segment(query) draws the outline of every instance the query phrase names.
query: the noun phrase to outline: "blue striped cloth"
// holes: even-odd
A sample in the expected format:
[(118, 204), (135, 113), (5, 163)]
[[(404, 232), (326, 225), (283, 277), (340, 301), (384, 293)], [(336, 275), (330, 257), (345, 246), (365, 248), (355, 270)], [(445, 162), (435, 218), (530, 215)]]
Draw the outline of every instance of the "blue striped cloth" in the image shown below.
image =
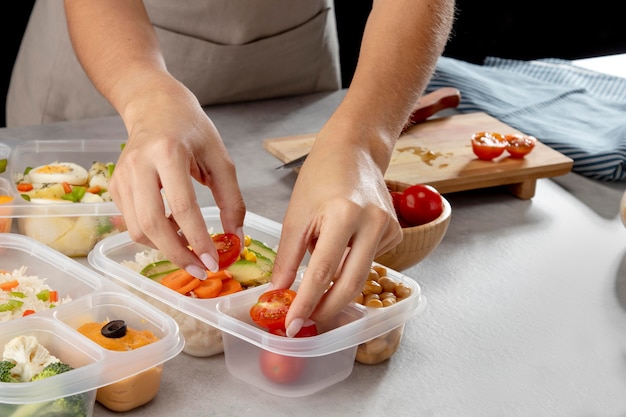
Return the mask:
[(606, 181), (620, 181), (626, 179), (626, 79), (596, 72), (574, 66), (571, 61), (553, 58), (529, 61), (521, 61), (488, 57), (482, 66), (446, 57), (441, 57), (427, 91), (446, 86), (459, 88), (462, 98), (458, 109), (461, 113), (482, 111), (522, 132), (535, 136), (545, 144), (573, 159), (573, 171), (591, 178)]

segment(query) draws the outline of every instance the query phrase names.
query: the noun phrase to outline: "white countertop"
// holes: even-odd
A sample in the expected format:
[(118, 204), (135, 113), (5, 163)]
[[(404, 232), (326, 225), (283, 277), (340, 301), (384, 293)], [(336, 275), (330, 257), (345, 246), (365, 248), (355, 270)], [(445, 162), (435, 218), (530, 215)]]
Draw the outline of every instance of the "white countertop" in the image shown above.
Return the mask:
[[(215, 416), (416, 416), (453, 417), (494, 416), (523, 417), (626, 416), (626, 229), (619, 219), (619, 202), (626, 184), (597, 182), (572, 173), (557, 178), (538, 180), (535, 197), (523, 201), (498, 188), (448, 194), (453, 210), (450, 227), (438, 250), (420, 264), (403, 272), (419, 282), (429, 303), (423, 314), (408, 321), (399, 351), (389, 361), (373, 366), (357, 364), (348, 379), (309, 397), (290, 399), (273, 396), (232, 377), (225, 367), (223, 355), (199, 359), (182, 354), (166, 363), (160, 393), (150, 404), (123, 414), (128, 417)], [(263, 150), (262, 139), (316, 131), (342, 98), (343, 92), (219, 107), (208, 109), (234, 158), (249, 211), (281, 222), (296, 175), (293, 171), (274, 171), (280, 162)], [(23, 137), (51, 138), (124, 137), (124, 129), (118, 117), (15, 129), (0, 129), (0, 140), (11, 140)], [(121, 416), (97, 404), (93, 417)], [(211, 204), (207, 192), (200, 197), (202, 204)]]

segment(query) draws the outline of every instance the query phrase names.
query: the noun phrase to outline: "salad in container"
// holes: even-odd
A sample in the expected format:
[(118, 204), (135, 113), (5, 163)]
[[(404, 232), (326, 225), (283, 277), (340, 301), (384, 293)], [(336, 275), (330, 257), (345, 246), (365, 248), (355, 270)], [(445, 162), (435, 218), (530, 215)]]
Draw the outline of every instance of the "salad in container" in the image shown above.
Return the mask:
[(11, 222), (17, 223), (17, 232), (33, 238), (68, 256), (86, 256), (98, 241), (127, 229), (121, 214), (113, 202), (108, 191), (108, 185), (124, 142), (119, 140), (95, 140), (23, 140), (4, 151), (5, 157), (0, 158), (0, 223), (0, 230), (12, 230)]

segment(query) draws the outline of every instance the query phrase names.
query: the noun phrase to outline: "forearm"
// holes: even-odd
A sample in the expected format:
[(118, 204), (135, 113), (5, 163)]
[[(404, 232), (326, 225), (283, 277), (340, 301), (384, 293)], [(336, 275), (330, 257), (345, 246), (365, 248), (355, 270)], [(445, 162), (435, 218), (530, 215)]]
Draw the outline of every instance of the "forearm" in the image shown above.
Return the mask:
[(446, 44), (453, 20), (454, 4), (453, 0), (375, 0), (365, 28), (358, 64), (350, 87), (344, 100), (331, 120), (333, 131), (344, 129), (358, 130), (363, 138), (381, 138), (372, 144), (379, 147), (373, 154), (381, 155), (379, 163), (384, 170), (395, 142), (414, 105), (422, 93)]
[(131, 118), (133, 99), (144, 97), (144, 93), (154, 90), (152, 86), (159, 82), (161, 89), (168, 84), (163, 81), (168, 80), (173, 84), (173, 79), (167, 72), (155, 32), (141, 0), (65, 0), (65, 5), (69, 32), (75, 52), (82, 66), (99, 92), (108, 99), (125, 120)]

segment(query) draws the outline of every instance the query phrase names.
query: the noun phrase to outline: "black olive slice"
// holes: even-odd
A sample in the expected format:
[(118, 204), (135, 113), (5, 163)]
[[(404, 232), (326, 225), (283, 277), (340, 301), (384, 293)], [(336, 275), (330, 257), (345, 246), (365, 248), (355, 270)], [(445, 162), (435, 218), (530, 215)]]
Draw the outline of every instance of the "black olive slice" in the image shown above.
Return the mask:
[(127, 326), (124, 320), (113, 320), (108, 323), (102, 327), (101, 332), (102, 335), (108, 338), (120, 338), (126, 335)]

